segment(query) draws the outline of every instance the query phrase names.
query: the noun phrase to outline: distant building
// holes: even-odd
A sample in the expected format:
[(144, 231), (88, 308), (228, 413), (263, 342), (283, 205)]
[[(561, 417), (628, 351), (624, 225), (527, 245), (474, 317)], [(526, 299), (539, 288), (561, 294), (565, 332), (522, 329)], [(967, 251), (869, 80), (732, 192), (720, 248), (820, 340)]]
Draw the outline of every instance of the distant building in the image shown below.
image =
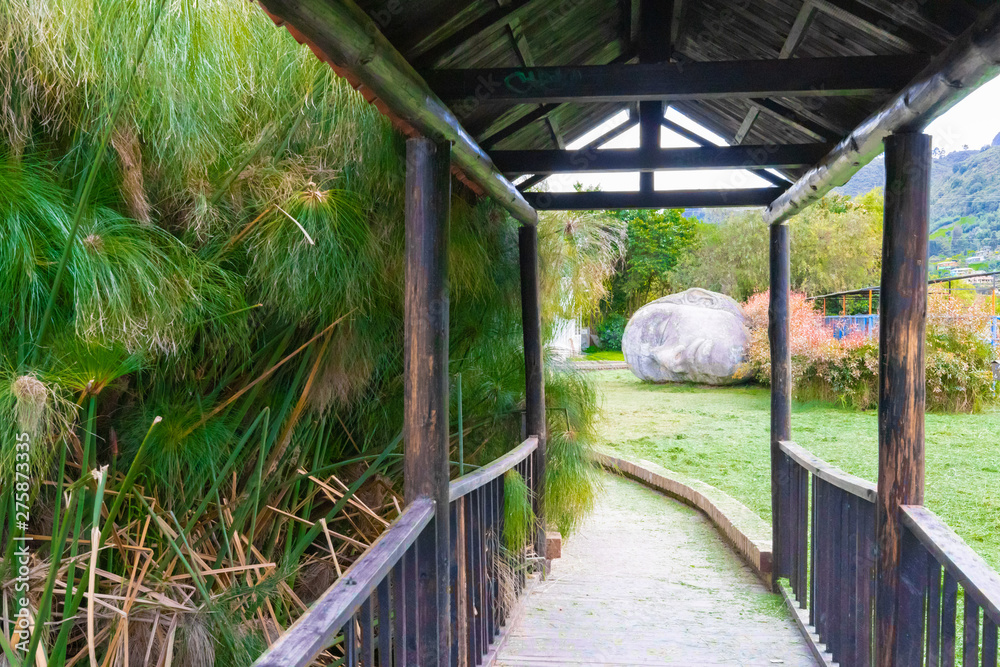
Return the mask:
[(980, 253), (966, 258), (966, 262), (970, 264), (979, 263), (984, 263), (989, 261), (989, 257), (984, 253)]
[(955, 277), (966, 276), (975, 273), (975, 270), (970, 268), (964, 267), (950, 269), (950, 277)]
[(949, 260), (940, 262), (939, 261), (936, 265), (937, 270), (948, 269), (958, 266), (958, 262), (953, 260)]
[(991, 286), (993, 283), (993, 276), (976, 276), (967, 279), (967, 283), (968, 282), (974, 285), (981, 286)]

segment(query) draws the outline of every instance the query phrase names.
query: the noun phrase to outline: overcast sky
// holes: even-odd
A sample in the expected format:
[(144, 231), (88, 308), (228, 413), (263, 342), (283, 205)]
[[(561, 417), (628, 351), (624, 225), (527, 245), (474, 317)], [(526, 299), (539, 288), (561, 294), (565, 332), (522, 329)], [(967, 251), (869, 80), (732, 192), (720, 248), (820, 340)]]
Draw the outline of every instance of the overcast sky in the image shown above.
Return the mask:
[[(950, 152), (962, 149), (964, 145), (976, 149), (989, 144), (1000, 131), (1000, 77), (982, 86), (930, 125), (926, 131), (933, 136), (935, 146)], [(713, 170), (709, 171), (682, 171), (656, 172), (654, 181), (657, 190), (754, 187), (767, 187), (769, 183), (745, 170)], [(549, 191), (572, 191), (575, 183), (579, 182), (587, 186), (599, 186), (602, 191), (626, 191), (638, 189), (638, 173), (584, 174), (555, 175), (546, 180)], [(668, 118), (688, 127), (719, 145), (727, 145), (726, 141), (671, 108), (667, 112)], [(568, 145), (569, 149), (579, 148), (626, 120), (627, 114), (623, 112), (591, 132)], [(606, 144), (601, 148), (636, 148), (640, 139), (637, 126)], [(689, 147), (695, 144), (663, 127), (660, 144), (664, 147)]]

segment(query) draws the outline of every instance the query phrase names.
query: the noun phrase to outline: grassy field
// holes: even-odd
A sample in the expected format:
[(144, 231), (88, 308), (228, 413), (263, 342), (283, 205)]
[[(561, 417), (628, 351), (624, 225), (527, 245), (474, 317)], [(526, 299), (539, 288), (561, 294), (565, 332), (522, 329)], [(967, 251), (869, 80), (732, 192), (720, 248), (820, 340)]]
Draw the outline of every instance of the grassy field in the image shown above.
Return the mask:
[(585, 352), (582, 356), (574, 357), (571, 360), (578, 361), (624, 361), (624, 356), (621, 351), (605, 350), (601, 350), (593, 352)]
[[(628, 371), (601, 371), (595, 376), (603, 393), (604, 419), (601, 430), (603, 444), (622, 453), (651, 460), (667, 468), (699, 478), (738, 498), (767, 520), (770, 516), (769, 471), (769, 391), (759, 387), (710, 388), (689, 386), (643, 384)], [(1000, 410), (975, 415), (927, 414), (926, 503), (995, 568), (1000, 568)], [(792, 418), (793, 440), (839, 468), (874, 482), (877, 477), (877, 413), (857, 412), (826, 403), (794, 403)]]

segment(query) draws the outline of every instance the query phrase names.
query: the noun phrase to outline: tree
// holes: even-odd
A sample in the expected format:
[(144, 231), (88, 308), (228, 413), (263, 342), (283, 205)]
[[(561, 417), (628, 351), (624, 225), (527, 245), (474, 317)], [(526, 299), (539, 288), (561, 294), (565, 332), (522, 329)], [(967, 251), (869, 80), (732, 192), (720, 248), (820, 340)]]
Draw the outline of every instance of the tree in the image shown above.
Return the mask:
[[(828, 196), (790, 220), (791, 268), (792, 289), (809, 294), (820, 294), (867, 286), (878, 282), (880, 272), (883, 200), (879, 189), (853, 199), (840, 195)], [(718, 225), (700, 225), (696, 249), (681, 259), (668, 279), (675, 289), (698, 287), (723, 292), (741, 301), (768, 288), (768, 228), (758, 211), (735, 213)]]
[(612, 280), (610, 310), (625, 315), (629, 315), (650, 300), (670, 291), (669, 276), (679, 259), (689, 250), (695, 239), (698, 222), (695, 218), (684, 217), (681, 210), (625, 210), (611, 213), (612, 217), (625, 222), (627, 226), (627, 239), (626, 252), (618, 270)]

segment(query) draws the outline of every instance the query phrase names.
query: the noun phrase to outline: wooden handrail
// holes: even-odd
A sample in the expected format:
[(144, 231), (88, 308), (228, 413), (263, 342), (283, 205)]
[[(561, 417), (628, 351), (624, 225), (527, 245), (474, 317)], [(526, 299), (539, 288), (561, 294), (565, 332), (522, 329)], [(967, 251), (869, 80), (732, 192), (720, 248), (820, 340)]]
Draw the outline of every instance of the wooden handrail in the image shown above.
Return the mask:
[(538, 447), (538, 437), (533, 435), (527, 438), (521, 445), (489, 464), (450, 482), (450, 500), (454, 501), (474, 490), (481, 487), (500, 476), (528, 457)]
[(851, 494), (874, 503), (877, 498), (877, 489), (875, 484), (845, 472), (827, 463), (793, 442), (789, 441), (782, 441), (778, 444), (782, 451), (797, 463), (811, 472), (819, 478)]
[(962, 585), (966, 595), (971, 596), (978, 606), (982, 608), (995, 624), (1000, 624), (1000, 576), (949, 527), (927, 508), (922, 506), (901, 506), (901, 519), (904, 526), (914, 535), (942, 566)]
[(253, 664), (257, 667), (303, 667), (312, 663), (317, 655), (330, 645), (342, 628), (353, 616), (357, 609), (371, 594), (416, 540), (435, 514), (435, 501), (423, 496), (409, 504), (387, 530), (383, 532), (362, 556), (291, 626), (284, 632), (265, 654)]

